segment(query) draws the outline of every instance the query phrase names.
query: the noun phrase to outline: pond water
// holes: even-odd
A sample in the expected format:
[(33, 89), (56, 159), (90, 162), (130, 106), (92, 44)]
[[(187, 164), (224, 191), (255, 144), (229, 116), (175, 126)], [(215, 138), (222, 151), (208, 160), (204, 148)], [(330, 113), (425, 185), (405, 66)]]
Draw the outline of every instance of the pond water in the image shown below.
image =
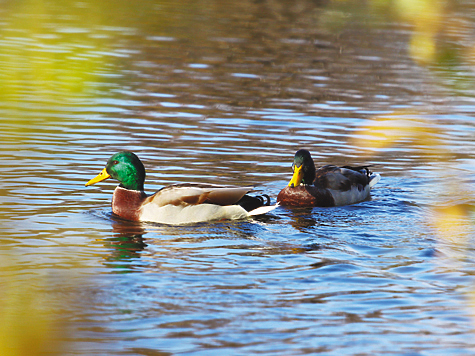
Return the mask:
[[(0, 183), (0, 355), (298, 355), (305, 354), (350, 355), (404, 354), (409, 355), (475, 354), (473, 309), (475, 264), (473, 210), (475, 206), (474, 33), (475, 6), (467, 1), (366, 1), (165, 1), (49, 1), (6, 2), (0, 12), (0, 161), (2, 176)], [(281, 207), (255, 220), (174, 226), (129, 223), (113, 218), (109, 204), (116, 182), (110, 181), (88, 188), (83, 185), (101, 171), (110, 155), (125, 148), (137, 153), (147, 169), (145, 188), (150, 194), (166, 184), (184, 182), (253, 185), (274, 199), (290, 179), (293, 156), (298, 148), (309, 148), (317, 164), (371, 164), (382, 177), (368, 201), (345, 207), (293, 209)]]

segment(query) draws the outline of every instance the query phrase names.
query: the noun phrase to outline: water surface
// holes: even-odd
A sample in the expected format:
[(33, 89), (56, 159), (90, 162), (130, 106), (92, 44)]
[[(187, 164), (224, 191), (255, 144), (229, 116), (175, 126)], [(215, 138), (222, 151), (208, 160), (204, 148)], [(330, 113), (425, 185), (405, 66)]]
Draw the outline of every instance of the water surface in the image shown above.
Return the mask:
[[(11, 2), (0, 13), (0, 163), (1, 167), (0, 246), (0, 313), (2, 318), (0, 354), (143, 355), (241, 355), (360, 354), (461, 355), (474, 353), (472, 309), (474, 262), (472, 246), (474, 194), (474, 119), (472, 34), (473, 4), (460, 2), (433, 5), (430, 10), (376, 2), (359, 3), (304, 1), (226, 1), (119, 3), (100, 2)], [(200, 182), (257, 186), (257, 191), (275, 197), (290, 179), (293, 154), (301, 147), (310, 149), (317, 164), (372, 164), (382, 177), (369, 200), (349, 207), (294, 209), (280, 207), (270, 214), (251, 221), (221, 222), (177, 227), (120, 221), (111, 215), (110, 201), (115, 182), (109, 181), (87, 188), (83, 184), (100, 172), (110, 155), (124, 148), (138, 153), (147, 170), (146, 190), (150, 193), (169, 183)]]

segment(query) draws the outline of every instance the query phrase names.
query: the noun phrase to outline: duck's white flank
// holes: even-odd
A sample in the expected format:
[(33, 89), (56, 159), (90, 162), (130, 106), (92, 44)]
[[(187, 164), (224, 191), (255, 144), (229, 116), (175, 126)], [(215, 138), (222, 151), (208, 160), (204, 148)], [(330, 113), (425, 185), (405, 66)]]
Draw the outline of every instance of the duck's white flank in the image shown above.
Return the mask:
[(141, 221), (155, 222), (167, 224), (178, 225), (190, 223), (225, 220), (237, 220), (249, 218), (249, 217), (263, 214), (275, 209), (278, 205), (268, 206), (263, 206), (248, 212), (239, 205), (233, 205), (221, 206), (213, 204), (204, 204), (184, 206), (167, 205), (161, 206), (152, 203), (143, 205), (140, 217)]
[(349, 191), (342, 191), (333, 189), (329, 189), (329, 190), (333, 197), (335, 202), (335, 206), (348, 205), (360, 202), (368, 198), (370, 195), (371, 188), (377, 183), (378, 183), (381, 178), (380, 174), (371, 174), (369, 183), (360, 191), (357, 186), (353, 186)]
[(369, 185), (368, 185), (361, 190), (359, 190), (357, 186), (353, 186), (350, 190), (344, 191), (329, 189), (330, 192), (333, 197), (336, 206), (353, 204), (367, 199), (370, 194), (370, 189)]

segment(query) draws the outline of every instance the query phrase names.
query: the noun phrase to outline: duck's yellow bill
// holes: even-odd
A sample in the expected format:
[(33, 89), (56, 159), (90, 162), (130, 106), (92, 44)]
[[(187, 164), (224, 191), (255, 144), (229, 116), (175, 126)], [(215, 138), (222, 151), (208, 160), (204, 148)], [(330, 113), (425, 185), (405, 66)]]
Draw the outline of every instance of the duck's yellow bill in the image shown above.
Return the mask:
[(300, 185), (302, 181), (303, 177), (303, 165), (299, 166), (301, 167), (296, 167), (295, 166), (293, 175), (288, 185), (290, 187), (296, 187)]
[(98, 182), (100, 182), (109, 178), (110, 178), (110, 176), (107, 172), (105, 167), (97, 176), (86, 183), (85, 186), (87, 186), (92, 185)]

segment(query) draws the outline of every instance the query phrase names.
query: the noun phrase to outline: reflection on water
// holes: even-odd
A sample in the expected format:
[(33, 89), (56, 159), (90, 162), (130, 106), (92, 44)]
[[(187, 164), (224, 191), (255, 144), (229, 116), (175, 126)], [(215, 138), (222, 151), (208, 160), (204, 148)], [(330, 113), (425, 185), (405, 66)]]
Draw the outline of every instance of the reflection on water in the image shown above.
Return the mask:
[[(145, 233), (145, 229), (139, 224), (119, 220), (116, 222), (112, 220), (112, 226), (113, 236), (102, 240), (105, 247), (109, 248), (113, 253), (105, 259), (110, 263), (106, 264), (108, 267), (121, 269), (122, 268), (129, 269), (130, 262), (134, 259), (140, 258), (140, 254), (144, 251), (147, 246), (144, 240), (143, 236)], [(125, 264), (120, 263), (125, 261)]]
[[(0, 162), (2, 177), (0, 184), (0, 340), (0, 354), (206, 354), (380, 354), (388, 351), (400, 354), (472, 354), (475, 350), (472, 340), (473, 261), (474, 161), (473, 51), (472, 30), (473, 4), (461, 2), (399, 1), (335, 2), (305, 1), (220, 1), (149, 2), (47, 1), (7, 2), (0, 12)], [(169, 183), (187, 182), (250, 185), (274, 198), (287, 183), (296, 148), (309, 148), (317, 164), (373, 164), (382, 177), (369, 200), (346, 208), (280, 209), (251, 221), (224, 222), (177, 227), (121, 221), (111, 216), (110, 201), (115, 182), (87, 191), (83, 185), (111, 154), (127, 148), (140, 154), (147, 170), (146, 189), (150, 193)]]

